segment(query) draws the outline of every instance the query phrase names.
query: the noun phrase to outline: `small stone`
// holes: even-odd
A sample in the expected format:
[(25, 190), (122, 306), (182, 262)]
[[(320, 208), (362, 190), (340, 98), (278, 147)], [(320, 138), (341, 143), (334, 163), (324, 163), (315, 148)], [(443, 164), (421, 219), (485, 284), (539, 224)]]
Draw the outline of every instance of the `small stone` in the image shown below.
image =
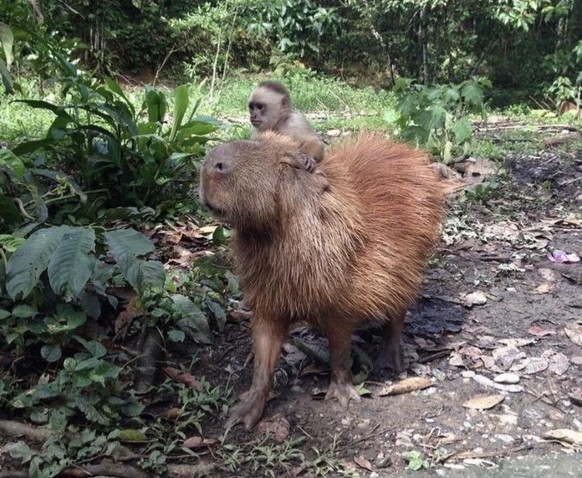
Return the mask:
[(515, 384), (519, 383), (520, 379), (519, 375), (518, 375), (514, 373), (503, 373), (494, 377), (494, 381), (498, 383), (511, 384)]
[(504, 434), (499, 434), (495, 437), (502, 441), (506, 443), (511, 443), (515, 441), (515, 440), (512, 436)]
[(327, 136), (328, 136), (333, 138), (338, 137), (341, 135), (341, 131), (338, 129), (332, 129), (327, 132)]

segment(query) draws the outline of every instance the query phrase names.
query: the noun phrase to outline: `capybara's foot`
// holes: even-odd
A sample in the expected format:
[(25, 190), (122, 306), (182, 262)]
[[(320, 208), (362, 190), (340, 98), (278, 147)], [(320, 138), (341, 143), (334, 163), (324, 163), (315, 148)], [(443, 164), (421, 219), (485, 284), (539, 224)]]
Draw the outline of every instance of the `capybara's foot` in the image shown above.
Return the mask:
[(243, 401), (239, 402), (232, 410), (226, 424), (226, 428), (230, 428), (240, 423), (244, 424), (246, 430), (250, 430), (254, 427), (261, 417), (264, 409), (265, 400), (263, 400), (250, 392), (249, 392)]
[(380, 374), (386, 368), (390, 369), (397, 375), (402, 371), (402, 367), (401, 362), (400, 355), (399, 351), (394, 351), (385, 349), (381, 350), (374, 364), (372, 373), (376, 375)]
[(351, 399), (360, 402), (361, 398), (352, 383), (331, 380), (325, 399), (327, 400), (332, 398), (336, 398), (340, 403), (342, 407), (347, 408)]

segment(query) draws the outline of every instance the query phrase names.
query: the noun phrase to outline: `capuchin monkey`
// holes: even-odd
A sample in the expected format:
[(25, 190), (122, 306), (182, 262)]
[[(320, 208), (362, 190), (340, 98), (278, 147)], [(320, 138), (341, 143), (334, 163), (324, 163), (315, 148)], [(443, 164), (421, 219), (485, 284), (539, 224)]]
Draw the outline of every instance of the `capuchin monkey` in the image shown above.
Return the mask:
[(252, 125), (252, 134), (251, 139), (255, 139), (261, 132), (272, 131), (290, 137), (298, 143), (305, 168), (310, 172), (314, 172), (316, 165), (324, 158), (325, 147), (323, 142), (305, 118), (299, 113), (292, 110), (290, 95), (285, 86), (279, 82), (267, 80), (260, 83), (252, 92), (249, 99), (249, 105), (250, 121)]

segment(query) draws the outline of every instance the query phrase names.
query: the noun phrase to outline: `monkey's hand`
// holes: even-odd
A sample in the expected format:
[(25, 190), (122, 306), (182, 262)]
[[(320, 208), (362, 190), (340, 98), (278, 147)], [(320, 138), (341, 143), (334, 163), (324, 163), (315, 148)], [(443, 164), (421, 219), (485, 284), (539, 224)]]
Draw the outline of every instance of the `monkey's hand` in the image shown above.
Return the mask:
[(246, 395), (233, 409), (226, 424), (226, 428), (228, 429), (240, 423), (244, 424), (246, 430), (251, 430), (256, 424), (262, 416), (266, 400), (261, 393), (250, 390), (244, 395)]
[(290, 165), (294, 167), (294, 168), (306, 170), (307, 172), (312, 173), (316, 170), (317, 163), (315, 159), (311, 156), (300, 152), (296, 153), (286, 153), (282, 162)]
[(312, 173), (315, 171), (317, 164), (316, 160), (311, 156), (303, 153), (299, 153), (299, 159), (303, 161), (303, 165), (304, 169), (310, 173)]

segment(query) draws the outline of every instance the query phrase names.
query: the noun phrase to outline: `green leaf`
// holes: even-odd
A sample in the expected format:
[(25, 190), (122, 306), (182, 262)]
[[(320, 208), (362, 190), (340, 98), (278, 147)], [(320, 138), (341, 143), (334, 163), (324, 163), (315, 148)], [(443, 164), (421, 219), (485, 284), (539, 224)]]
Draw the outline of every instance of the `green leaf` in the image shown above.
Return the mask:
[(59, 360), (62, 356), (61, 349), (60, 345), (56, 344), (52, 345), (48, 344), (41, 347), (41, 356), (48, 362), (55, 362)]
[(162, 122), (166, 113), (167, 107), (167, 102), (164, 93), (149, 86), (146, 86), (145, 92), (144, 107), (146, 108), (148, 115), (148, 121), (157, 127), (157, 123)]
[(19, 318), (32, 318), (38, 314), (37, 308), (26, 304), (21, 304), (14, 307), (12, 311), (12, 316)]
[(185, 338), (185, 334), (184, 332), (180, 330), (173, 329), (168, 331), (168, 338), (174, 342), (181, 343), (183, 342)]
[(16, 249), (26, 241), (24, 238), (20, 237), (13, 236), (8, 234), (0, 234), (0, 246), (6, 251), (10, 253), (14, 252)]
[(12, 458), (19, 459), (24, 463), (28, 462), (32, 457), (35, 453), (24, 441), (17, 441), (19, 442), (8, 443), (3, 447), (5, 452), (8, 452)]
[(22, 178), (26, 169), (22, 160), (15, 154), (11, 150), (7, 149), (0, 149), (0, 168), (9, 168), (18, 179)]
[(172, 129), (169, 137), (170, 141), (174, 141), (177, 133), (181, 125), (187, 109), (189, 105), (189, 100), (188, 85), (179, 85), (174, 91), (174, 111)]
[(2, 309), (0, 309), (0, 321), (4, 320), (9, 317), (11, 316), (11, 313), (9, 311)]
[(56, 105), (46, 101), (40, 100), (15, 100), (15, 102), (19, 102), (24, 103), (33, 108), (42, 109), (46, 109), (52, 112), (56, 115), (65, 119), (69, 121), (73, 121), (73, 119), (65, 110), (62, 106)]
[(477, 83), (473, 81), (468, 81), (461, 89), (461, 94), (466, 101), (476, 106), (481, 106), (483, 102), (483, 90), (481, 86)]
[(45, 271), (54, 252), (57, 248), (64, 234), (71, 231), (73, 228), (66, 226), (52, 227), (40, 230), (32, 234), (12, 255), (9, 260), (7, 270), (6, 291), (14, 301), (20, 294), (21, 298), (26, 298), (31, 292), (37, 284), (41, 274)]
[(156, 249), (151, 241), (143, 234), (133, 229), (119, 229), (117, 230), (110, 231), (105, 234), (105, 239), (110, 248), (111, 253), (118, 262), (126, 255), (135, 256), (141, 256), (152, 252)]
[(457, 144), (463, 143), (471, 138), (473, 131), (472, 126), (470, 121), (467, 117), (463, 117), (458, 120), (452, 125), (451, 130), (455, 137)]
[(176, 314), (181, 317), (177, 322), (178, 327), (186, 333), (191, 338), (197, 342), (203, 344), (209, 344), (213, 343), (213, 336), (208, 324), (208, 320), (204, 313), (187, 297), (179, 294), (176, 294), (171, 296)]
[(2, 80), (2, 85), (3, 83), (6, 93), (10, 94), (14, 92), (14, 84), (10, 73), (5, 62), (0, 58), (0, 76)]
[(79, 228), (63, 234), (61, 241), (50, 260), (48, 267), (48, 274), (50, 285), (55, 293), (62, 296), (65, 301), (69, 302), (84, 288), (92, 273), (96, 259), (91, 253), (95, 250), (95, 231), (91, 228)]
[(13, 33), (11, 29), (6, 23), (0, 22), (0, 42), (4, 50), (6, 61), (7, 66), (9, 69), (14, 60), (13, 47), (14, 41), (14, 37)]

